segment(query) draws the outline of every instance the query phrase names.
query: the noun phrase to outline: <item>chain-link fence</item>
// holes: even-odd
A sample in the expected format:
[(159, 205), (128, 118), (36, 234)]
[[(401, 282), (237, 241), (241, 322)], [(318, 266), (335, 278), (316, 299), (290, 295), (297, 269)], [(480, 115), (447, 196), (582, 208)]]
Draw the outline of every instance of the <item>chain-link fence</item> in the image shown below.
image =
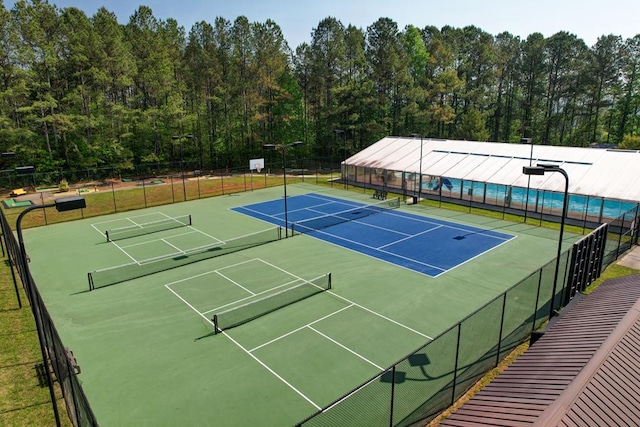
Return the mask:
[[(550, 262), (469, 316), (373, 378), (298, 424), (296, 426), (338, 426), (348, 419), (353, 426), (409, 426), (428, 421), (453, 404), (474, 384), (525, 340), (549, 318), (551, 314), (569, 302), (570, 289), (576, 288), (571, 282), (572, 272), (585, 269), (584, 258), (590, 259), (589, 272), (582, 277), (581, 291), (599, 276), (600, 272), (638, 241), (638, 209), (633, 209), (616, 218), (607, 227), (599, 228), (586, 237), (590, 254), (579, 257), (573, 256), (573, 252), (586, 249), (583, 240), (561, 254), (560, 259)], [(559, 265), (557, 287), (554, 283), (556, 261)], [(606, 245), (599, 245), (604, 230)]]
[[(575, 246), (559, 256), (558, 285), (554, 296), (555, 259), (431, 341), (325, 408), (298, 424), (306, 426), (333, 426), (349, 420), (350, 425), (383, 426), (406, 426), (430, 419), (453, 403), (472, 385), (542, 324), (554, 310), (568, 302), (565, 297)], [(52, 371), (62, 390), (71, 421), (78, 426), (93, 426), (97, 423), (78, 379), (78, 368), (71, 352), (61, 341), (30, 273), (26, 257), (12, 231), (10, 217), (2, 210), (0, 221), (10, 264), (16, 270), (30, 301), (43, 351), (44, 364), (48, 373)], [(130, 181), (140, 185), (117, 191), (112, 183), (109, 189), (90, 196), (109, 198), (113, 212), (158, 204), (171, 203), (200, 197), (235, 191), (250, 191), (258, 181), (264, 186), (280, 184), (278, 178), (266, 173), (255, 178), (252, 171), (238, 169), (211, 175), (192, 174), (188, 184), (185, 176), (166, 175), (169, 181), (160, 197), (160, 190), (147, 189), (147, 180), (159, 178), (139, 177)], [(631, 209), (609, 223), (602, 256), (594, 258), (603, 264), (596, 266), (598, 272), (614, 261), (637, 241), (638, 227), (638, 210)], [(333, 185), (333, 169), (321, 176), (322, 168), (316, 168), (314, 172), (287, 170), (287, 174), (295, 174), (300, 181)], [(65, 213), (65, 220), (108, 213), (109, 209), (91, 212), (89, 206), (75, 216), (71, 212)], [(36, 225), (63, 220), (55, 212), (37, 219)], [(217, 179), (216, 190), (202, 191), (204, 179)], [(592, 273), (584, 287), (597, 277)], [(45, 215), (45, 208), (33, 211)], [(225, 179), (234, 183), (223, 184)]]

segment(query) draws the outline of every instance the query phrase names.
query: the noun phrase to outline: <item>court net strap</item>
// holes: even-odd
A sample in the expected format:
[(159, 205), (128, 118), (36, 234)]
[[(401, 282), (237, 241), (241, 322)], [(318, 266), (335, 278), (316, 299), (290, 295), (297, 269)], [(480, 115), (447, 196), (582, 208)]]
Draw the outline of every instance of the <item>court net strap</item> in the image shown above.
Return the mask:
[(124, 239), (176, 228), (193, 225), (191, 215), (186, 215), (182, 216), (165, 218), (160, 220), (116, 228), (105, 231), (105, 235), (108, 241), (112, 241)]
[(343, 223), (363, 218), (372, 215), (380, 213), (400, 207), (400, 197), (394, 198), (375, 203), (361, 206), (335, 213), (327, 214), (322, 216), (301, 221), (292, 224), (292, 228), (293, 232), (306, 233), (316, 230), (322, 229)]
[(275, 227), (235, 238), (196, 248), (150, 259), (92, 271), (88, 273), (89, 289), (90, 290), (115, 284), (200, 261), (243, 250), (281, 239), (282, 234), (281, 227)]
[(308, 281), (307, 281), (269, 295), (258, 297), (243, 304), (214, 314), (212, 320), (215, 326), (214, 333), (218, 333), (223, 330), (238, 326), (312, 296), (327, 290), (331, 289), (331, 272)]

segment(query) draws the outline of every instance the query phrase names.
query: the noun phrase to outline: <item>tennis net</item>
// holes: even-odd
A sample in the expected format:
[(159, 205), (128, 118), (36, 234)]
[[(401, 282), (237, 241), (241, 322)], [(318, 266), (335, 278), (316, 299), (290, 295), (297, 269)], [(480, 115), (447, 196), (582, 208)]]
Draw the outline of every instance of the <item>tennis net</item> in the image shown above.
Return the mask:
[(307, 298), (327, 290), (331, 289), (331, 272), (314, 279), (300, 283), (289, 288), (255, 299), (249, 301), (243, 304), (215, 314), (212, 319), (215, 327), (214, 332), (216, 334), (224, 330), (238, 326)]
[(180, 252), (132, 263), (96, 270), (88, 273), (89, 290), (103, 287), (142, 277), (185, 265), (254, 247), (281, 239), (281, 227), (275, 227), (224, 241)]
[(105, 235), (108, 241), (114, 241), (162, 231), (180, 227), (188, 226), (192, 225), (192, 220), (191, 215), (183, 215), (185, 216), (171, 217), (155, 221), (117, 228), (105, 231)]
[(394, 198), (367, 205), (360, 206), (336, 213), (332, 213), (302, 221), (296, 222), (291, 226), (293, 232), (303, 233), (307, 233), (355, 220), (394, 209), (400, 207), (400, 197)]

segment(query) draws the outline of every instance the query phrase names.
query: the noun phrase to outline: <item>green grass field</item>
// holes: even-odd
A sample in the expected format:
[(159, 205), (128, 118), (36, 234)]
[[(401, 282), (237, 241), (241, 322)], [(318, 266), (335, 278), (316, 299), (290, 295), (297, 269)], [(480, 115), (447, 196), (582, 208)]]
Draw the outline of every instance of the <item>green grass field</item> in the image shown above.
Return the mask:
[[(183, 250), (264, 230), (272, 225), (238, 214), (229, 208), (283, 197), (281, 186), (244, 193), (161, 206), (25, 230), (26, 247), (31, 260), (31, 270), (64, 343), (72, 349), (82, 369), (80, 379), (100, 426), (204, 424), (235, 425), (292, 425), (346, 393), (450, 327), (555, 257), (558, 231), (421, 205), (405, 205), (402, 210), (515, 234), (517, 238), (435, 279), (307, 236), (297, 236), (88, 292), (87, 272), (164, 255), (178, 248)], [(247, 295), (242, 289), (255, 297), (303, 279), (308, 280), (330, 272), (332, 276), (332, 289), (215, 336), (208, 315), (230, 304), (238, 304)], [(175, 216), (192, 214), (193, 230), (178, 228), (108, 244), (101, 232), (105, 227), (120, 226), (133, 217)], [(368, 203), (372, 201), (369, 195), (298, 183), (287, 188), (290, 195), (318, 192)], [(567, 247), (580, 236), (564, 233)], [(439, 370), (437, 355), (431, 355), (432, 371)]]

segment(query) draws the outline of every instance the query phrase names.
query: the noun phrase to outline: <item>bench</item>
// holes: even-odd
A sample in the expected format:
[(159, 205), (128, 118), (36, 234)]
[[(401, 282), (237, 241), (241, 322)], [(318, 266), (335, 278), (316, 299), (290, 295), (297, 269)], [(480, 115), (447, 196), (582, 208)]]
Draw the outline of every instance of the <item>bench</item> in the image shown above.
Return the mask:
[(381, 190), (376, 189), (373, 195), (373, 198), (381, 200), (385, 200), (387, 197), (387, 191)]

